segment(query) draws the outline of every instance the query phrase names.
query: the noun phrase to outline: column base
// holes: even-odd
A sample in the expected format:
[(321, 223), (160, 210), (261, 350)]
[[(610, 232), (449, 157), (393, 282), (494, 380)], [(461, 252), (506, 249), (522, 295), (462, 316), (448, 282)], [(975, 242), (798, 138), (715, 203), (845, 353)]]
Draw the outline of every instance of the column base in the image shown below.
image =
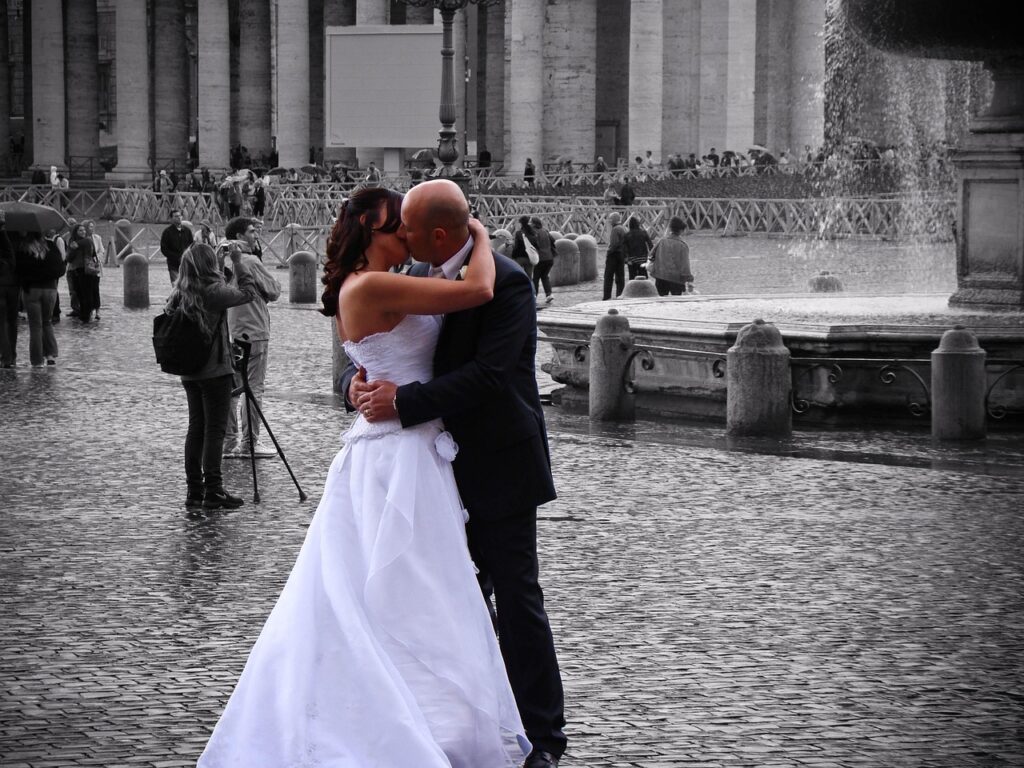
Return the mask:
[(949, 301), (951, 305), (981, 308), (1024, 309), (1024, 169), (1024, 132), (973, 133), (953, 158), (960, 175), (957, 256), (958, 288)]
[(147, 167), (122, 167), (119, 165), (115, 169), (105, 173), (104, 178), (106, 181), (114, 183), (137, 183), (141, 182), (150, 183), (152, 180), (152, 170)]

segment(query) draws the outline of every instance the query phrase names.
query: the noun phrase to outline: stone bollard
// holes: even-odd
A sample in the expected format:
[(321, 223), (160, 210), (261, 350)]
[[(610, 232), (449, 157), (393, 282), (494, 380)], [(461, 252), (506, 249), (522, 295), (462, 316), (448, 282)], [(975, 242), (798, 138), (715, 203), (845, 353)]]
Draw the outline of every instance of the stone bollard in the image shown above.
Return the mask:
[(588, 407), (590, 420), (597, 421), (633, 420), (635, 416), (635, 394), (627, 392), (624, 385), (627, 363), (634, 347), (628, 319), (613, 308), (598, 319), (590, 343)]
[(562, 238), (555, 241), (556, 254), (554, 263), (549, 275), (552, 286), (559, 286), (574, 285), (580, 282), (580, 256), (578, 247), (575, 241)]
[(150, 307), (149, 286), (149, 263), (146, 257), (139, 253), (131, 253), (122, 260), (123, 270), (122, 274), (123, 282), (123, 303), (126, 308), (146, 308)]
[(574, 233), (566, 233), (562, 236), (566, 239), (575, 240), (580, 236), (578, 234)]
[(932, 407), (931, 429), (933, 438), (940, 440), (964, 440), (983, 439), (986, 435), (985, 397), (987, 388), (986, 353), (979, 345), (974, 334), (958, 324), (943, 334), (938, 347), (931, 354), (931, 373)]
[(289, 276), (289, 303), (316, 303), (318, 258), (310, 251), (297, 251), (288, 258)]
[(288, 240), (286, 248), (286, 259), (290, 259), (293, 254), (301, 250), (301, 237), (298, 230), (300, 229), (299, 225), (294, 223), (290, 223), (285, 225), (284, 229), (287, 230), (287, 234)]
[(586, 282), (597, 279), (598, 275), (597, 248), (597, 243), (595, 238), (590, 235), (580, 235), (575, 241), (579, 250), (580, 258), (580, 282)]
[(751, 435), (775, 437), (789, 437), (792, 432), (790, 353), (783, 343), (782, 336), (775, 326), (759, 319), (739, 330), (735, 344), (727, 351), (727, 435)]
[(822, 271), (820, 274), (810, 279), (808, 285), (811, 292), (842, 292), (844, 289), (842, 283), (839, 278), (828, 271)]
[(643, 276), (639, 276), (633, 279), (628, 280), (621, 295), (623, 299), (630, 298), (657, 297), (658, 295), (656, 287), (653, 281)]
[(134, 251), (131, 245), (132, 231), (132, 223), (126, 219), (121, 219), (114, 223), (114, 239), (115, 255), (120, 263), (123, 263), (126, 257)]

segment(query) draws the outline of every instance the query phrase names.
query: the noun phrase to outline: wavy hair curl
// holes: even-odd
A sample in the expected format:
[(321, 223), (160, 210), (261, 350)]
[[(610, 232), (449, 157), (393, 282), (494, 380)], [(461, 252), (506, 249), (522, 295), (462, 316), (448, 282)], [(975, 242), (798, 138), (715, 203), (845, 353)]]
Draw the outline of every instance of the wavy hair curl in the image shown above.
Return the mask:
[(208, 333), (213, 331), (208, 322), (204, 299), (206, 290), (210, 285), (223, 281), (223, 274), (216, 252), (211, 246), (201, 243), (193, 243), (182, 255), (177, 279), (168, 297), (164, 312), (170, 314), (179, 309)]

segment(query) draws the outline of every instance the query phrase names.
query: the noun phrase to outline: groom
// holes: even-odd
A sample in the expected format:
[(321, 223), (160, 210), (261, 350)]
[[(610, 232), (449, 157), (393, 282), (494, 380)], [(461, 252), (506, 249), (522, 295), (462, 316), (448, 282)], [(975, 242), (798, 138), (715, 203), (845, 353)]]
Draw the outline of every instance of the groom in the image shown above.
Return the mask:
[[(565, 749), (563, 693), (551, 632), (539, 584), (536, 540), (537, 506), (555, 498), (545, 424), (535, 378), (536, 328), (535, 296), (528, 276), (513, 262), (497, 253), (494, 298), (486, 305), (445, 315), (434, 358), (435, 379), (398, 386), (388, 381), (366, 382), (351, 364), (340, 380), (350, 408), (354, 405), (371, 421), (399, 418), (406, 428), (440, 417), (460, 447), (453, 467), (460, 495), (470, 515), (467, 530), (469, 549), (483, 581), (489, 580), (495, 592), (500, 646), (525, 729), (533, 748), (523, 768), (555, 768)], [(467, 226), (469, 211), (463, 192), (451, 181), (439, 179), (421, 183), (407, 193), (401, 209), (402, 226), (399, 232), (417, 263), (411, 275), (456, 279), (472, 248)]]

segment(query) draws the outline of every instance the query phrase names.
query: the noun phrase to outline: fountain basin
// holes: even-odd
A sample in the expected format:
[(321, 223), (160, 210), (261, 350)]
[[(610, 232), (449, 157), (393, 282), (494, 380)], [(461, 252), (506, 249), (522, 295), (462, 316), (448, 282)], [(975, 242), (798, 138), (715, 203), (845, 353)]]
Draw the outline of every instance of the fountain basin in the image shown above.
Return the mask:
[(628, 319), (635, 344), (645, 349), (633, 363), (638, 412), (724, 421), (726, 400), (725, 358), (740, 329), (758, 317), (777, 326), (791, 355), (794, 420), (797, 424), (904, 426), (914, 424), (929, 428), (930, 356), (945, 331), (958, 324), (973, 331), (988, 354), (987, 375), (991, 391), (988, 400), (991, 426), (1024, 427), (1024, 311), (984, 312), (947, 305), (947, 294), (891, 295), (850, 295), (794, 294), (790, 295), (648, 298), (587, 303), (564, 309), (548, 309), (538, 317), (539, 330), (552, 343), (552, 360), (543, 366), (555, 381), (566, 385), (557, 401), (570, 410), (586, 410), (589, 379), (588, 344), (598, 318), (613, 306)]

